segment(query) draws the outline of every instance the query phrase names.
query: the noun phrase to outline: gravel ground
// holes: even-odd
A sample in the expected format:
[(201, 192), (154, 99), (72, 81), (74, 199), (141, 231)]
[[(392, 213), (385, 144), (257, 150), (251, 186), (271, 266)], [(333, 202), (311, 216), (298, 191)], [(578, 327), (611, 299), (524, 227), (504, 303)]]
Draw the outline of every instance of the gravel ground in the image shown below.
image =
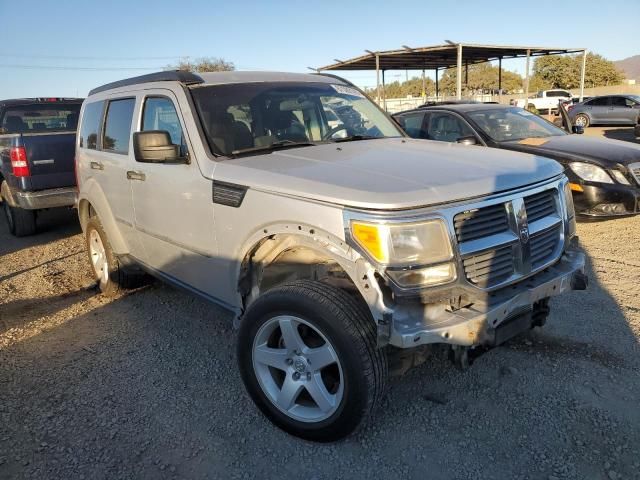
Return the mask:
[(640, 374), (639, 217), (579, 225), (579, 235), (589, 257), (590, 289), (586, 292), (573, 292), (551, 302), (553, 310), (548, 325), (480, 357), (468, 372), (459, 372), (445, 360), (435, 359), (392, 381), (390, 391), (375, 419), (357, 435), (337, 444), (317, 445), (288, 436), (265, 420), (247, 398), (236, 369), (233, 350), (235, 337), (227, 312), (158, 282), (108, 301), (93, 290), (81, 234), (72, 210), (43, 214), (44, 233), (24, 240), (10, 237), (3, 217), (0, 221), (0, 478), (60, 479), (267, 478), (279, 477), (329, 479), (345, 478), (486, 479), (640, 479)]

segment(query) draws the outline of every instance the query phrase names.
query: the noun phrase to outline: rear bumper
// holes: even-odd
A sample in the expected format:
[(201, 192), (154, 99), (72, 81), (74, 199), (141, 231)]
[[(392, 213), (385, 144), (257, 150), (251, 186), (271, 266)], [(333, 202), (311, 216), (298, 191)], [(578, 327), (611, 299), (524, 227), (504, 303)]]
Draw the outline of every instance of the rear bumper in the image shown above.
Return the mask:
[(14, 198), (17, 205), (21, 208), (29, 210), (33, 210), (51, 208), (70, 206), (74, 206), (77, 199), (77, 192), (75, 187), (61, 188), (30, 192), (14, 192)]
[(573, 192), (575, 211), (579, 216), (597, 218), (602, 218), (633, 215), (640, 213), (640, 189), (633, 186), (627, 186), (616, 184), (582, 184), (583, 192)]
[(532, 327), (533, 321), (523, 322), (522, 318), (530, 317), (533, 304), (548, 297), (555, 296), (574, 289), (578, 290), (586, 288), (585, 265), (585, 256), (583, 252), (568, 250), (556, 264), (533, 276), (515, 285), (494, 293), (475, 299), (473, 305), (453, 311), (439, 306), (425, 305), (417, 302), (410, 304), (396, 306), (393, 316), (391, 333), (389, 343), (400, 348), (409, 348), (425, 344), (441, 343), (471, 347), (480, 346), (495, 346), (505, 339)]

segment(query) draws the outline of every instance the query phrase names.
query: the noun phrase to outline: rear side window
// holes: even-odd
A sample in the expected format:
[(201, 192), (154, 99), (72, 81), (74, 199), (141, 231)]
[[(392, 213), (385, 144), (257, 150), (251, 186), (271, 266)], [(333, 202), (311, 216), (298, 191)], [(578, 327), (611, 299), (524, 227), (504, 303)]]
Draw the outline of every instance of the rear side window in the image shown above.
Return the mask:
[(0, 124), (0, 132), (8, 134), (17, 133), (43, 133), (55, 131), (76, 131), (79, 114), (81, 103), (37, 103), (10, 107), (5, 111)]
[(135, 102), (134, 98), (114, 100), (108, 103), (102, 146), (102, 150), (122, 154), (127, 154), (129, 147), (129, 140), (131, 136), (132, 121)]
[(425, 113), (419, 113), (415, 114), (410, 114), (400, 117), (399, 120), (407, 134), (413, 138), (420, 138), (425, 139), (429, 138), (427, 132), (423, 128), (424, 121), (425, 117)]
[(97, 144), (98, 134), (100, 130), (100, 125), (102, 118), (104, 102), (100, 101), (92, 103), (86, 105), (84, 110), (81, 127), (80, 126), (79, 143), (79, 147), (96, 150), (97, 148)]

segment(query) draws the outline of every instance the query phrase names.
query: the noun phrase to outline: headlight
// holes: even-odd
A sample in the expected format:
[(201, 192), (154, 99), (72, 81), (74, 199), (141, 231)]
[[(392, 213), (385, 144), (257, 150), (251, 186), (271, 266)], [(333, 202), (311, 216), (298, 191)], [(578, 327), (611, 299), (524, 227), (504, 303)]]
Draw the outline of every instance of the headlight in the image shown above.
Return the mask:
[(603, 183), (613, 183), (612, 179), (603, 168), (588, 163), (578, 162), (572, 162), (569, 166), (573, 172), (581, 178), (588, 181)]
[(439, 285), (453, 281), (456, 277), (456, 267), (452, 261), (453, 255), (451, 243), (444, 222), (439, 219), (435, 219), (422, 222), (398, 224), (382, 224), (351, 221), (351, 234), (356, 243), (379, 263), (390, 267), (386, 272), (395, 282), (404, 287), (427, 286)]
[(623, 173), (618, 170), (611, 170), (611, 173), (618, 183), (620, 183), (624, 185), (629, 185), (630, 183), (624, 175)]

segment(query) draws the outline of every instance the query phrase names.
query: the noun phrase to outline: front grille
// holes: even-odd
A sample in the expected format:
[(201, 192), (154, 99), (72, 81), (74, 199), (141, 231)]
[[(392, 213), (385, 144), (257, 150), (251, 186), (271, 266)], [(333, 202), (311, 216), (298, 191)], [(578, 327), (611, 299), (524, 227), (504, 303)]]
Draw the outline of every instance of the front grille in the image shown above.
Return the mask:
[(486, 288), (503, 282), (513, 275), (514, 271), (514, 263), (513, 248), (508, 246), (471, 256), (463, 260), (466, 276), (470, 282), (482, 288)]
[(540, 219), (554, 214), (556, 211), (555, 201), (553, 191), (547, 190), (524, 198), (524, 200), (528, 222), (531, 223)]
[(629, 169), (639, 186), (640, 184), (640, 162), (636, 163), (634, 163), (629, 165)]
[(454, 218), (454, 224), (456, 235), (458, 242), (465, 242), (485, 237), (507, 231), (509, 226), (507, 214), (504, 203), (483, 208), (458, 214)]
[(530, 240), (530, 248), (532, 269), (535, 270), (541, 267), (550, 261), (554, 255), (559, 243), (560, 233), (560, 227), (557, 226), (533, 235)]
[[(466, 278), (472, 284), (484, 289), (496, 288), (508, 282), (535, 272), (559, 257), (562, 249), (563, 229), (562, 216), (559, 204), (562, 200), (556, 187), (507, 202), (462, 212), (454, 216), (454, 225)], [(527, 215), (519, 217), (517, 213), (523, 206)]]

